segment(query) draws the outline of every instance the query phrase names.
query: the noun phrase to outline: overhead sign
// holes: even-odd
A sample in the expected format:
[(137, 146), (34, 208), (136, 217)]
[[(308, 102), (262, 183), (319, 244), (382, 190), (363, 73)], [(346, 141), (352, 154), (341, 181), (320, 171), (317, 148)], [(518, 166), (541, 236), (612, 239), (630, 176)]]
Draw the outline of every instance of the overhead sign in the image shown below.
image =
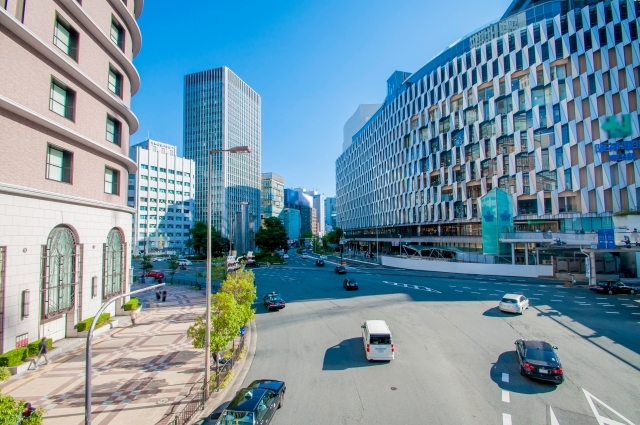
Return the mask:
[(631, 121), (631, 116), (628, 114), (622, 114), (622, 122), (618, 121), (617, 117), (613, 116), (608, 116), (605, 122), (601, 127), (605, 131), (608, 133), (609, 138), (621, 138), (630, 136), (632, 134)]
[(598, 237), (598, 243), (597, 245), (598, 249), (604, 249), (611, 250), (615, 249), (614, 229), (600, 229), (597, 231)]

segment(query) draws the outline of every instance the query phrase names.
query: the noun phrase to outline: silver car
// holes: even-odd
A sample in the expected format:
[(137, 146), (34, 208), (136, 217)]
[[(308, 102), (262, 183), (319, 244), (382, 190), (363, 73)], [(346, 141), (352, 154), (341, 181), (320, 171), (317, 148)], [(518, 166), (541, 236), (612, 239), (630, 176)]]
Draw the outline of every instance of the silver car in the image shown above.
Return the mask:
[(512, 313), (522, 314), (530, 305), (529, 299), (523, 295), (519, 294), (505, 294), (499, 304), (500, 311)]

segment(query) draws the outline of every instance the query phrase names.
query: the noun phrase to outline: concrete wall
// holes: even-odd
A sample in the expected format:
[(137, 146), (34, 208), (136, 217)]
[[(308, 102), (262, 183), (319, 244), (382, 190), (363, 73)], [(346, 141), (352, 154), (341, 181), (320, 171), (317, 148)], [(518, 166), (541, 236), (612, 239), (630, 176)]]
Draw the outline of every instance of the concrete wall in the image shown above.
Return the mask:
[(459, 262), (453, 263), (446, 261), (421, 260), (419, 259), (382, 256), (382, 264), (386, 266), (395, 267), (413, 270), (429, 271), (451, 273), (455, 264), (455, 273), (483, 275), (528, 277), (549, 276), (553, 276), (553, 266), (535, 265), (526, 266), (522, 265), (466, 263)]

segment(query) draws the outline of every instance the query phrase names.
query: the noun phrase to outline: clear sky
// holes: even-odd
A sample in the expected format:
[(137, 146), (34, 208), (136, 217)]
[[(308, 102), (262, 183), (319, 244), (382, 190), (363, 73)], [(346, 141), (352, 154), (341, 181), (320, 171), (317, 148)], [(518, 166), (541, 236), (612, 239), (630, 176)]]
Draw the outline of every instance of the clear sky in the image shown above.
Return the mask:
[(501, 16), (512, 0), (337, 0), (224, 1), (198, 0), (182, 2), (162, 0), (146, 0), (139, 24), (142, 31), (142, 50), (134, 62), (141, 75), (141, 89), (133, 99), (133, 109), (140, 121), (140, 129), (132, 137), (131, 144), (150, 138), (177, 145), (182, 155), (183, 95), (184, 75), (226, 65), (262, 96), (262, 172), (276, 172), (285, 178), (285, 187), (304, 187), (318, 190), (328, 196), (335, 196), (335, 161), (341, 152), (344, 124), (360, 103), (382, 103), (386, 94), (386, 79), (396, 70), (415, 72), (437, 53), (463, 36)]

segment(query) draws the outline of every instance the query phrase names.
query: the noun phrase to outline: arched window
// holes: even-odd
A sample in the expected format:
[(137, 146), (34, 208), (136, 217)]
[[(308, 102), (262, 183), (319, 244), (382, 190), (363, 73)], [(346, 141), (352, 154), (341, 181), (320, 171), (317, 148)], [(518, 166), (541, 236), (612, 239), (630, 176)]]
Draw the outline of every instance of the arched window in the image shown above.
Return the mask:
[(104, 256), (103, 265), (103, 299), (106, 300), (122, 292), (125, 278), (125, 255), (126, 249), (122, 232), (116, 228), (112, 228), (109, 233), (103, 249)]
[(48, 237), (47, 244), (42, 246), (42, 293), (43, 319), (52, 318), (73, 310), (75, 303), (75, 284), (81, 281), (82, 255), (81, 245), (77, 244), (75, 236), (72, 230), (66, 226), (60, 225), (53, 229)]

